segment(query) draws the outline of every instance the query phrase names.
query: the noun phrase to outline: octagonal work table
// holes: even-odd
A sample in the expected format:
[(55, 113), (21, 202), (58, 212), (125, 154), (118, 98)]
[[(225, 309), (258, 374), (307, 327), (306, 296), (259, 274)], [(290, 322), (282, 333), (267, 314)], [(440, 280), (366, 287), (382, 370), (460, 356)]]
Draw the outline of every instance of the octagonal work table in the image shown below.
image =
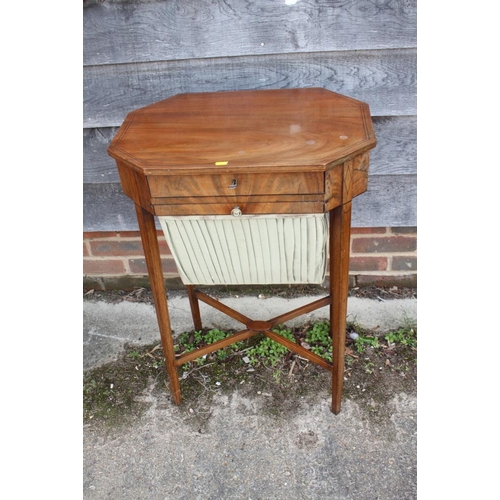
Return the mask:
[[(182, 401), (177, 367), (196, 358), (257, 334), (262, 334), (332, 372), (332, 412), (340, 412), (344, 366), (352, 198), (367, 190), (369, 152), (376, 144), (368, 104), (319, 88), (181, 94), (129, 113), (107, 151), (116, 161), (124, 193), (134, 201), (152, 290), (173, 401), (178, 404)], [(180, 356), (175, 355), (155, 222), (155, 216), (159, 221), (189, 296), (195, 330), (203, 329), (198, 301), (204, 302), (242, 323), (245, 329), (225, 339)], [(274, 318), (250, 318), (196, 289), (197, 285), (323, 283), (328, 267), (330, 288), (328, 296)], [(332, 363), (274, 332), (273, 327), (324, 306), (329, 306), (333, 353)]]

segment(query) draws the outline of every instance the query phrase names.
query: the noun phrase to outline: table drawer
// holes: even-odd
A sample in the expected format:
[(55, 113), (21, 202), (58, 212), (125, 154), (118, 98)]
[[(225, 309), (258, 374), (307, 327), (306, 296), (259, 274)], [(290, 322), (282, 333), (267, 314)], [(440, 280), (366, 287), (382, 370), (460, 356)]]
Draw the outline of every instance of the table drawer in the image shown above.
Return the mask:
[(255, 195), (264, 194), (284, 195), (289, 194), (312, 194), (324, 192), (324, 172), (300, 172), (300, 173), (238, 174), (227, 173), (211, 175), (201, 174), (174, 176), (148, 176), (148, 182), (152, 198), (175, 197), (191, 197)]
[(303, 214), (320, 213), (324, 212), (324, 203), (319, 201), (284, 202), (282, 201), (253, 203), (248, 201), (229, 203), (204, 203), (201, 199), (199, 203), (155, 205), (154, 209), (157, 216), (206, 215), (222, 215), (226, 216), (236, 213), (232, 210), (240, 210), (242, 215), (263, 214)]

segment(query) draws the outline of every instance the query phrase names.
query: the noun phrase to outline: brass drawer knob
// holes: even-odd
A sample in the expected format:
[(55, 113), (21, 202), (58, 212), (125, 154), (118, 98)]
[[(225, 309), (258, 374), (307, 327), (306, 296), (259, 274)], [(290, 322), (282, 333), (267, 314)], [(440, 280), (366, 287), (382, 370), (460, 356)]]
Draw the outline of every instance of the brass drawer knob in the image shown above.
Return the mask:
[(235, 217), (240, 217), (242, 216), (242, 212), (240, 208), (237, 206), (236, 206), (232, 209), (231, 214)]

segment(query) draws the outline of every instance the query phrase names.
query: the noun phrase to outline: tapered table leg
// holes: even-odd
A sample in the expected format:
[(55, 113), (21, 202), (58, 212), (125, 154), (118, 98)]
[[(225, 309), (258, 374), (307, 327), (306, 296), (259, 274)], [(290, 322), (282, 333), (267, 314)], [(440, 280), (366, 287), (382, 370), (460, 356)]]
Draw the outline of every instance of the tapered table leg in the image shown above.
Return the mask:
[(330, 212), (330, 292), (332, 298), (330, 308), (331, 331), (333, 347), (332, 399), (332, 413), (339, 414), (341, 407), (344, 367), (348, 287), (350, 234), (351, 222), (351, 200), (345, 204), (337, 207)]
[(202, 326), (201, 317), (198, 298), (196, 296), (195, 289), (193, 285), (188, 285), (186, 286), (190, 304), (193, 320), (195, 330), (198, 331), (202, 330)]
[(157, 234), (153, 215), (136, 204), (136, 210), (141, 236), (156, 312), (166, 364), (167, 373), (168, 373), (173, 400), (175, 404), (180, 404), (181, 400), (181, 395), (177, 368), (174, 362), (175, 358), (171, 327), (165, 287), (160, 254), (158, 245)]

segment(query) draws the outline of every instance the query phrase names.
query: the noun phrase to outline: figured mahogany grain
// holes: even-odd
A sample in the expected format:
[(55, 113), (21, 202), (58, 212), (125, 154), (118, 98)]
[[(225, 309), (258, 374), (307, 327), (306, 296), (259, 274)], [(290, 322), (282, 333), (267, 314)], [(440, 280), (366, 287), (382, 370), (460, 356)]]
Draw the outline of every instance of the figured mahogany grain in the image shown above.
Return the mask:
[(115, 158), (127, 160), (146, 174), (173, 175), (180, 172), (197, 171), (234, 173), (238, 170), (250, 172), (277, 170), (297, 171), (304, 167), (317, 166), (324, 170), (328, 165), (361, 151), (371, 149), (376, 142), (367, 104), (321, 88), (260, 90), (190, 94), (181, 94), (129, 113), (107, 152)]
[(279, 195), (324, 193), (323, 176), (321, 172), (282, 173), (278, 175), (273, 173), (261, 174), (235, 173), (208, 175), (149, 176), (149, 183), (152, 197), (214, 196), (234, 196), (249, 195), (257, 193)]

